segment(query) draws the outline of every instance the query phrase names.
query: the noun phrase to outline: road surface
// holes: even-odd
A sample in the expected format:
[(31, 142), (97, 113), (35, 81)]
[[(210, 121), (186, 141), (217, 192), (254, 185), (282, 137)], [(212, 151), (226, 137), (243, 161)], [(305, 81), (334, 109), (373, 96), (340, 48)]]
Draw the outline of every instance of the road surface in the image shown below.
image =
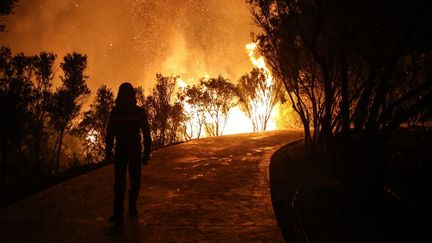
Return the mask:
[(110, 165), (62, 183), (9, 206), (0, 209), (0, 242), (177, 242), (283, 242), (283, 237), (277, 225), (272, 206), (269, 189), (268, 166), (271, 155), (283, 145), (301, 137), (299, 131), (272, 131), (263, 133), (232, 135), (201, 139), (165, 148), (155, 152), (149, 164), (143, 168), (142, 184), (138, 204), (139, 214), (137, 218), (131, 218), (125, 213), (125, 222), (123, 227), (113, 227), (106, 221), (111, 213), (113, 193), (113, 166)]

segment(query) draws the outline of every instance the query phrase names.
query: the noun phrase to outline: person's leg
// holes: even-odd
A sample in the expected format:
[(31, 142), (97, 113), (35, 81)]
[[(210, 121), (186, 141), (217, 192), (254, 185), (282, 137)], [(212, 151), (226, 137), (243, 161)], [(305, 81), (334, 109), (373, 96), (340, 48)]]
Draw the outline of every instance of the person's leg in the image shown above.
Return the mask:
[(132, 157), (129, 162), (129, 167), (130, 185), (129, 206), (129, 212), (131, 216), (133, 216), (137, 215), (136, 200), (137, 202), (140, 187), (141, 169), (141, 165), (140, 156), (139, 154), (137, 155)]
[(122, 223), (123, 221), (124, 196), (126, 185), (125, 179), (126, 175), (127, 164), (125, 160), (126, 158), (119, 153), (116, 153), (114, 160), (114, 175), (115, 173), (114, 192), (113, 211), (113, 215), (110, 219), (110, 222), (117, 223)]

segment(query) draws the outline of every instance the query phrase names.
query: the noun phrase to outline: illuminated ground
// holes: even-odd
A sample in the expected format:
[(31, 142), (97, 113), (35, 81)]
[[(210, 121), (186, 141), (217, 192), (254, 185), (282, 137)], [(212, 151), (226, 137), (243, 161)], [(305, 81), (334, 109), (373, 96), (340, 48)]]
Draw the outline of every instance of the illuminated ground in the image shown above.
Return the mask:
[(113, 173), (113, 166), (111, 165), (63, 183), (0, 210), (0, 242), (115, 242), (119, 241), (138, 242), (182, 242), (186, 241), (237, 242), (263, 241), (282, 242), (283, 239), (274, 216), (269, 190), (268, 171), (269, 158), (280, 146), (301, 137), (297, 131), (277, 131), (254, 134), (233, 135), (197, 140), (156, 151), (150, 164), (144, 168), (141, 192), (139, 200), (139, 216), (136, 220), (125, 215), (125, 225), (121, 228), (113, 228), (108, 224), (107, 219), (111, 212)]

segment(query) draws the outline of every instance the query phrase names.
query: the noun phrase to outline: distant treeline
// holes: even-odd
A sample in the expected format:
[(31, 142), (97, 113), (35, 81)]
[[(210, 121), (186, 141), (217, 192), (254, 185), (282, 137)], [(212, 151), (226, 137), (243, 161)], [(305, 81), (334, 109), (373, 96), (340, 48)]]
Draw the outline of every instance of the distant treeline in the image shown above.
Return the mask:
[[(57, 57), (55, 53), (43, 52), (34, 56), (27, 56), (22, 53), (14, 54), (9, 48), (3, 47), (0, 50), (0, 111), (2, 115), (0, 127), (0, 168), (1, 186), (16, 184), (26, 178), (57, 174), (69, 168), (84, 164), (101, 162), (104, 158), (105, 132), (110, 111), (114, 104), (115, 92), (103, 84), (99, 88), (87, 111), (82, 109), (91, 94), (87, 85), (88, 77), (85, 73), (87, 66), (87, 56), (79, 53), (70, 53), (63, 57), (60, 66), (62, 73), (59, 77), (62, 85), (53, 87), (55, 61)], [(262, 70), (254, 68), (251, 72), (242, 76), (236, 86), (223, 76), (212, 78), (201, 78), (196, 85), (188, 86), (177, 76), (156, 75), (156, 84), (149, 94), (145, 94), (142, 86), (136, 87), (137, 103), (147, 111), (150, 124), (154, 148), (160, 148), (169, 144), (207, 136), (217, 136), (223, 133), (231, 109), (238, 104), (252, 123), (254, 131), (264, 131), (274, 105), (284, 99), (280, 83), (267, 84)]]
[[(77, 53), (66, 54), (60, 65), (63, 73), (60, 77), (62, 85), (53, 90), (52, 83), (54, 76), (53, 67), (56, 57), (55, 53), (43, 52), (35, 56), (26, 56), (20, 53), (13, 56), (10, 49), (3, 47), (0, 50), (0, 110), (2, 117), (0, 121), (1, 150), (0, 178), (1, 185), (12, 184), (21, 178), (45, 174), (57, 173), (61, 170), (60, 166), (64, 137), (73, 130), (73, 122), (79, 115), (85, 98), (91, 93), (86, 84), (87, 76), (83, 73), (87, 66), (87, 56)], [(77, 159), (76, 154), (69, 159)]]

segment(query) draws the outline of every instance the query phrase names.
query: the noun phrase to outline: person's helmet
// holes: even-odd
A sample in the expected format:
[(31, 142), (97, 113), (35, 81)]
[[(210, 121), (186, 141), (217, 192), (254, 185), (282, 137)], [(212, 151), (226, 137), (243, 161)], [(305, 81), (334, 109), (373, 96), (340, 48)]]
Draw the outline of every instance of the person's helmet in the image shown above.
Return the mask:
[(118, 107), (131, 107), (136, 106), (137, 101), (136, 98), (136, 93), (132, 85), (128, 82), (125, 82), (121, 84), (118, 91), (117, 97), (115, 101), (115, 105)]

